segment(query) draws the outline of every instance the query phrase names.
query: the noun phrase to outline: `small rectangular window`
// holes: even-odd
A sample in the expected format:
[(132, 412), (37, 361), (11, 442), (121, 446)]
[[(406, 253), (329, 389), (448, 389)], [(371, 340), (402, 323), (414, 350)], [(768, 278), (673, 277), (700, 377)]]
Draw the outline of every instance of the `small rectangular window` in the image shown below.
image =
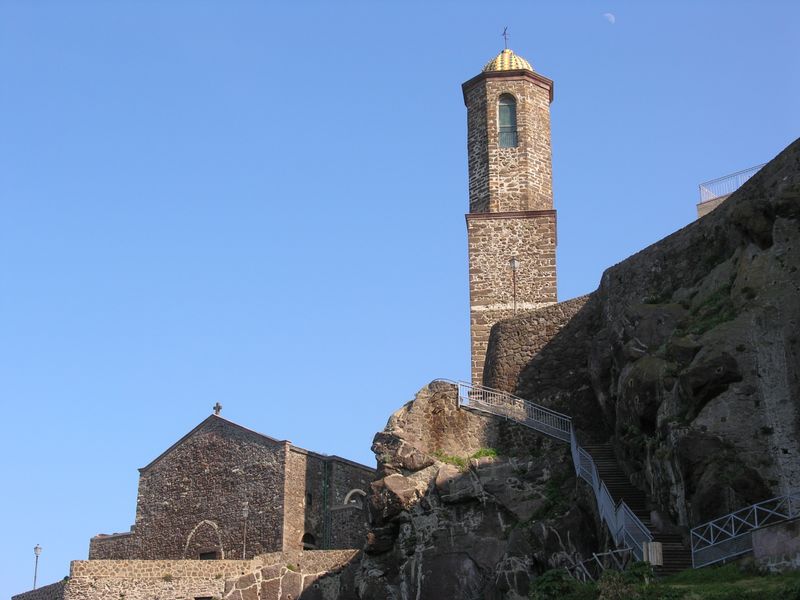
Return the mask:
[(214, 551), (209, 551), (211, 552), (201, 552), (199, 555), (199, 560), (217, 560), (218, 558), (218, 552)]

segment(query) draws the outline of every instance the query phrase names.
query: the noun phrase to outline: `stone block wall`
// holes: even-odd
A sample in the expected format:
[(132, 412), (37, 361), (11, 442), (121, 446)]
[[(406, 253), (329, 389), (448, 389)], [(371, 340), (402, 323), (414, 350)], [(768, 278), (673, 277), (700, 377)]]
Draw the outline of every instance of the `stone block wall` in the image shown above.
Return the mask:
[(283, 549), (283, 497), (285, 464), (289, 443), (271, 439), (213, 415), (140, 472), (135, 526), (131, 536), (95, 537), (90, 544), (89, 559), (163, 559), (198, 558), (201, 553), (216, 552), (220, 558), (241, 558), (245, 547), (244, 506), (248, 506), (246, 554), (250, 556)]
[(135, 525), (126, 533), (95, 536), (90, 543), (89, 559), (195, 559), (216, 552), (216, 558), (243, 559), (267, 552), (303, 549), (303, 536), (311, 535), (311, 547), (321, 549), (361, 547), (364, 539), (354, 533), (366, 528), (366, 515), (363, 525), (348, 522), (344, 531), (338, 532), (330, 510), (344, 505), (350, 491), (356, 489), (367, 491), (376, 470), (338, 457), (318, 454), (249, 430), (213, 414), (141, 471)]
[[(537, 309), (557, 301), (556, 263), (556, 211), (537, 211), (528, 213), (467, 214), (469, 257), (470, 314), (471, 336), (471, 370), (473, 382), (482, 382), (484, 363), (492, 325), (502, 319), (515, 316), (515, 296), (517, 313)], [(516, 274), (512, 273), (509, 260), (515, 256), (518, 264)], [(514, 278), (516, 278), (516, 296), (514, 292)]]
[(12, 600), (106, 600), (110, 599), (141, 600), (165, 599), (176, 600), (195, 600), (199, 598), (214, 598), (220, 600), (347, 600), (354, 597), (353, 572), (349, 567), (357, 562), (359, 552), (355, 550), (289, 552), (265, 554), (249, 560), (108, 560), (72, 561), (69, 580), (16, 596)]
[[(356, 495), (351, 504), (332, 507), (330, 515), (331, 521), (331, 548), (360, 548), (364, 546), (369, 527), (368, 518), (363, 496)], [(366, 491), (370, 489), (367, 483)]]
[[(538, 75), (517, 72), (484, 74), (464, 84), (464, 98), (468, 111), (468, 152), (470, 207), (471, 213), (549, 210), (553, 208), (550, 124), (549, 106), (552, 82)], [(512, 94), (516, 100), (518, 143), (516, 147), (500, 147), (498, 128), (498, 102), (502, 94)]]
[(786, 522), (779, 523), (753, 531), (752, 535), (753, 553), (756, 562), (762, 567), (772, 572), (780, 572), (800, 569), (800, 519), (794, 519)]
[(302, 549), (302, 537), (309, 533), (314, 538), (316, 547), (322, 549), (347, 548), (360, 548), (364, 541), (363, 536), (354, 536), (354, 531), (366, 532), (366, 514), (361, 510), (360, 517), (362, 524), (348, 523), (344, 532), (339, 530), (340, 519), (334, 519), (333, 510), (343, 506), (350, 490), (357, 489), (366, 492), (376, 473), (373, 469), (333, 456), (325, 456), (292, 447), (288, 458), (285, 485), (286, 505), (284, 528), (284, 549)]
[(221, 557), (242, 559), (245, 535), (244, 507), (248, 507), (247, 556), (282, 550), (284, 474), (288, 443), (275, 441), (219, 418), (214, 418), (141, 472), (136, 519), (136, 535), (141, 538), (139, 558), (198, 558), (201, 552), (221, 550)]
[(499, 321), (491, 330), (483, 375), (484, 385), (516, 394), (520, 373), (528, 364), (570, 321), (585, 305), (590, 295), (586, 295), (521, 314), (514, 319)]
[(43, 586), (33, 590), (13, 596), (12, 595), (12, 600), (64, 600), (67, 580), (63, 580), (49, 585)]
[(328, 548), (335, 549), (362, 548), (364, 544), (368, 525), (368, 519), (361, 492), (367, 493), (376, 475), (375, 469), (368, 469), (359, 464), (343, 460), (331, 461), (331, 468), (329, 476), (330, 489), (329, 502), (330, 538)]
[(133, 532), (124, 532), (126, 533), (104, 534), (100, 534), (90, 539), (89, 559), (109, 559), (131, 557), (139, 556), (139, 550), (138, 546), (140, 538), (136, 536)]
[(713, 199), (701, 202), (696, 205), (698, 219), (710, 213), (724, 202), (730, 195), (725, 195)]

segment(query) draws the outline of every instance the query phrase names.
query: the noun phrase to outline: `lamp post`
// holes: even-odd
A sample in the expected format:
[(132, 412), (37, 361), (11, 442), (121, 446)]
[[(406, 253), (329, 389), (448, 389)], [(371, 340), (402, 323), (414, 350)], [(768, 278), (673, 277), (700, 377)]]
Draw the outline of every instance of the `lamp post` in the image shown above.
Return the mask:
[(33, 585), (33, 589), (35, 590), (37, 585), (38, 565), (39, 557), (41, 553), (42, 549), (38, 544), (34, 547), (35, 561), (35, 565)]
[(511, 269), (512, 275), (513, 301), (513, 313), (516, 314), (517, 307), (516, 306), (516, 275), (519, 263), (516, 257), (512, 256), (509, 261), (509, 265)]
[(242, 513), (244, 521), (243, 543), (242, 560), (246, 560), (246, 552), (247, 530), (247, 525), (249, 513), (249, 503), (245, 501)]

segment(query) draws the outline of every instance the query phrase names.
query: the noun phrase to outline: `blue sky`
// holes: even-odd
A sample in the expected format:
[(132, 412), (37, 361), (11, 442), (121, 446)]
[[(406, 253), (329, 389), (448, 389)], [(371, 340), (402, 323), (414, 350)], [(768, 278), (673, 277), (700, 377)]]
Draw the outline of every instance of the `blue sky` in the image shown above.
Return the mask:
[(416, 390), (435, 377), (468, 377), (468, 304), (464, 213), (467, 209), (465, 114), (460, 87), (502, 48), (501, 31), (509, 25), (510, 46), (556, 83), (552, 117), (555, 202), (558, 213), (558, 274), (560, 300), (594, 290), (604, 269), (693, 220), (699, 182), (767, 161), (800, 134), (799, 4), (792, 2), (440, 2), (48, 1), (0, 0), (0, 391), (5, 425), (0, 447), (5, 481), (0, 503), (6, 572), (0, 584), (0, 598), (31, 587), (34, 544), (42, 544), (40, 584), (66, 576), (70, 559), (85, 558), (90, 535), (127, 530), (134, 520), (138, 468), (144, 465), (209, 414), (216, 400), (224, 405), (223, 415), (251, 428), (311, 449), (372, 463), (371, 437)]

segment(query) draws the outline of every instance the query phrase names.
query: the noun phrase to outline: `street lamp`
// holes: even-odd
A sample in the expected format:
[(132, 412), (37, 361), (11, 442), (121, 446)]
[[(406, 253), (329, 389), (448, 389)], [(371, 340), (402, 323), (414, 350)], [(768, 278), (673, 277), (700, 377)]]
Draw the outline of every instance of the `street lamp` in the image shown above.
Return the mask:
[(516, 257), (512, 256), (509, 261), (509, 265), (511, 269), (512, 273), (513, 299), (513, 313), (516, 314), (516, 275), (519, 263)]
[(35, 561), (35, 565), (33, 585), (33, 589), (35, 590), (37, 585), (38, 565), (39, 557), (41, 553), (42, 549), (38, 544), (34, 547)]

